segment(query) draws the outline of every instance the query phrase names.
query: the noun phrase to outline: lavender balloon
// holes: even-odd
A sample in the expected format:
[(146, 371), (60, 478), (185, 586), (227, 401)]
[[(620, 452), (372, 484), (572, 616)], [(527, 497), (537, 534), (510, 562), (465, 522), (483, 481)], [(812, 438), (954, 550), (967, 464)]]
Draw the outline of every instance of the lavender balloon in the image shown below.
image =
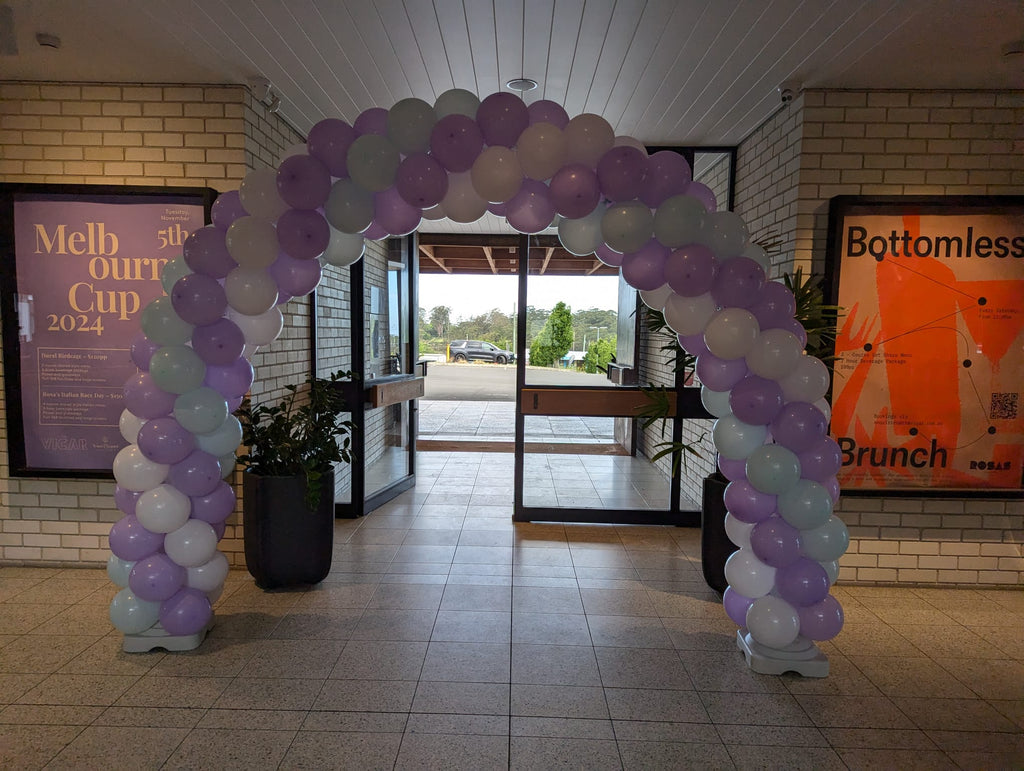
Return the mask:
[(175, 283), (170, 296), (172, 306), (179, 317), (190, 324), (199, 325), (209, 324), (221, 317), (227, 308), (227, 300), (224, 289), (215, 278), (199, 273), (192, 273), (181, 278)]
[(607, 151), (598, 162), (596, 171), (600, 186), (605, 198), (612, 202), (627, 201), (639, 197), (647, 177), (650, 161), (644, 153), (634, 147), (626, 146), (617, 146)]
[(771, 427), (772, 435), (777, 443), (796, 453), (800, 453), (810, 449), (820, 439), (825, 435), (827, 427), (825, 416), (812, 404), (805, 402), (792, 402), (785, 405), (773, 421)]
[(768, 425), (783, 407), (783, 396), (781, 388), (777, 382), (752, 375), (738, 382), (730, 393), (729, 403), (733, 413), (743, 422), (754, 425)]
[(558, 214), (570, 219), (579, 219), (593, 212), (601, 198), (599, 183), (596, 172), (583, 164), (568, 164), (554, 174), (550, 182), (550, 197)]
[(281, 250), (296, 259), (314, 259), (326, 250), (330, 241), (330, 227), (323, 215), (318, 212), (299, 209), (290, 209), (279, 217), (276, 227), (276, 233)]
[(753, 603), (753, 599), (744, 596), (735, 591), (732, 587), (727, 587), (723, 595), (723, 605), (727, 614), (731, 620), (739, 626), (745, 627), (746, 623), (746, 615), (747, 611)]
[(720, 264), (711, 287), (711, 294), (719, 306), (749, 308), (757, 302), (765, 283), (765, 274), (763, 269), (757, 262), (745, 257), (735, 257)]
[(168, 476), (168, 482), (175, 487), (182, 493), (190, 497), (200, 497), (210, 494), (221, 480), (221, 470), (217, 457), (196, 448), (185, 459), (171, 466)]
[(799, 531), (777, 516), (772, 516), (757, 523), (751, 531), (750, 536), (751, 547), (757, 557), (764, 563), (777, 568), (782, 568), (794, 564), (801, 556)]
[(792, 319), (796, 309), (795, 299), (792, 292), (783, 284), (775, 281), (767, 281), (761, 290), (755, 303), (748, 307), (757, 319), (762, 330), (777, 327)]
[(195, 231), (187, 238), (183, 246), (183, 256), (186, 263), (195, 274), (202, 274), (216, 278), (224, 278), (238, 265), (228, 252), (225, 239), (225, 232), (218, 227), (206, 226)]
[(331, 176), (325, 165), (318, 159), (309, 155), (298, 154), (287, 157), (279, 165), (276, 182), (279, 196), (290, 208), (302, 210), (312, 210), (322, 206), (331, 190)]
[(119, 558), (130, 561), (136, 561), (155, 553), (162, 547), (164, 536), (153, 532), (143, 527), (133, 513), (124, 517), (112, 526), (109, 535), (109, 545), (112, 552)]
[(123, 389), (124, 402), (125, 408), (138, 417), (148, 419), (156, 418), (169, 414), (173, 409), (176, 396), (158, 387), (148, 372), (141, 372), (127, 380)]
[(144, 456), (155, 463), (174, 464), (184, 459), (195, 447), (195, 437), (173, 418), (168, 416), (147, 421), (140, 429), (137, 440), (138, 447)]
[(717, 459), (717, 466), (722, 475), (732, 482), (746, 481), (746, 463), (745, 459), (728, 459), (718, 454)]
[(179, 636), (196, 634), (204, 628), (212, 616), (212, 607), (206, 595), (197, 589), (183, 588), (161, 604), (159, 615), (160, 624), (169, 634)]
[(665, 279), (675, 293), (685, 297), (695, 297), (703, 294), (711, 289), (716, 275), (717, 261), (713, 252), (707, 247), (701, 244), (689, 244), (671, 252), (666, 262)]
[(129, 574), (129, 587), (135, 595), (141, 599), (154, 602), (161, 602), (168, 599), (181, 589), (186, 580), (186, 570), (161, 552), (138, 560)]
[(820, 563), (801, 557), (795, 562), (779, 569), (776, 574), (775, 588), (779, 596), (797, 608), (812, 606), (828, 596), (829, 584), (827, 573)]
[(234, 509), (236, 501), (236, 496), (233, 488), (225, 482), (221, 481), (211, 492), (205, 495), (191, 498), (191, 517), (207, 522), (212, 525), (223, 522), (230, 516)]
[(669, 252), (668, 248), (660, 244), (657, 240), (652, 238), (644, 247), (637, 251), (624, 255), (622, 262), (622, 277), (631, 286), (642, 291), (647, 291), (656, 289), (665, 283), (665, 268)]
[(725, 505), (730, 514), (742, 522), (755, 523), (768, 519), (775, 512), (777, 505), (776, 496), (763, 493), (756, 490), (746, 479), (742, 478), (731, 482), (726, 486), (724, 497)]
[(689, 182), (684, 189), (684, 194), (698, 199), (704, 206), (708, 213), (714, 213), (717, 209), (717, 200), (712, 190), (704, 184), (697, 182)]
[(154, 353), (162, 346), (150, 340), (144, 333), (139, 331), (133, 339), (130, 346), (130, 355), (133, 362), (140, 371), (148, 371), (151, 358)]
[(809, 448), (797, 454), (801, 468), (801, 476), (820, 483), (825, 484), (835, 477), (842, 465), (842, 453), (838, 444), (831, 436), (821, 436)]
[(306, 295), (313, 291), (320, 282), (322, 275), (322, 268), (318, 260), (297, 260), (287, 255), (282, 253), (270, 267), (269, 272), (281, 291), (293, 297)]
[(134, 515), (135, 509), (138, 499), (142, 496), (142, 492), (129, 490), (119, 485), (115, 485), (114, 498), (115, 506), (126, 515)]
[(672, 151), (664, 150), (655, 153), (649, 157), (647, 171), (640, 196), (641, 200), (651, 208), (655, 208), (672, 196), (684, 193), (692, 178), (692, 172), (685, 158), (680, 154)]
[(840, 604), (833, 596), (827, 596), (818, 602), (807, 607), (798, 608), (800, 623), (800, 634), (812, 640), (819, 641), (824, 641), (832, 639), (841, 631), (844, 623), (844, 615)]
[(393, 236), (402, 236), (413, 232), (419, 225), (422, 218), (422, 210), (405, 201), (398, 190), (397, 185), (374, 195), (375, 205), (375, 216), (374, 221), (378, 224), (389, 234)]
[(193, 331), (192, 348), (205, 364), (221, 366), (230, 365), (242, 355), (245, 343), (244, 335), (241, 329), (231, 320), (227, 318), (221, 318), (211, 324), (198, 327)]
[(401, 163), (397, 173), (395, 186), (400, 197), (411, 206), (421, 210), (433, 207), (442, 201), (448, 189), (448, 179), (445, 169), (437, 159), (425, 153), (415, 153), (405, 158)]
[(479, 126), (484, 142), (490, 146), (501, 145), (509, 148), (514, 147), (520, 135), (530, 123), (528, 109), (522, 99), (515, 95), (507, 92), (497, 92), (485, 98), (481, 103), (476, 115), (476, 121)]
[(519, 232), (529, 234), (539, 233), (550, 225), (556, 213), (555, 208), (550, 198), (547, 185), (537, 180), (525, 179), (519, 191), (507, 204), (507, 217), (509, 224)]
[(705, 343), (703, 333), (699, 333), (694, 335), (677, 335), (679, 344), (686, 352), (695, 357), (698, 357), (709, 353)]
[(430, 146), (430, 153), (447, 171), (457, 173), (469, 171), (482, 150), (484, 145), (484, 140), (478, 124), (466, 116), (458, 114), (453, 114), (440, 119), (431, 131)]
[(387, 137), (387, 126), (388, 112), (385, 108), (375, 107), (363, 111), (357, 118), (353, 126), (357, 135), (359, 136), (371, 134)]
[(595, 250), (595, 254), (601, 262), (607, 265), (615, 267), (621, 267), (624, 258), (623, 254), (612, 249), (607, 244), (603, 244)]
[(554, 125), (560, 129), (564, 129), (568, 124), (570, 119), (567, 113), (563, 107), (557, 103), (550, 100), (539, 100), (529, 105), (528, 110), (529, 123), (532, 124), (544, 122)]
[(237, 189), (219, 194), (211, 208), (211, 217), (213, 225), (217, 228), (225, 232), (234, 221), (249, 214), (243, 207)]
[(215, 389), (229, 400), (235, 397), (242, 397), (249, 389), (253, 381), (254, 374), (252, 366), (245, 358), (240, 357), (230, 364), (222, 366), (208, 366), (206, 370), (205, 385)]
[(349, 147), (358, 135), (357, 131), (347, 123), (339, 119), (330, 118), (318, 122), (310, 130), (307, 141), (308, 151), (311, 156), (321, 161), (332, 176), (340, 178), (348, 176), (347, 167), (347, 155)]
[(698, 358), (696, 368), (697, 374), (702, 384), (715, 391), (729, 391), (747, 375), (748, 371), (744, 359), (721, 359), (709, 353)]

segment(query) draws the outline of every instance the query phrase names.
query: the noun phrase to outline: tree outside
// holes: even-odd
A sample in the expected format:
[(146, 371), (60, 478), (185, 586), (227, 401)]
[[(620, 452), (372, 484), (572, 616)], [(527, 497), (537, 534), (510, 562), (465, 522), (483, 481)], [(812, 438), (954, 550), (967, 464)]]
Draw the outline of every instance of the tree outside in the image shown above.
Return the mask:
[(589, 345), (583, 360), (584, 371), (591, 374), (595, 374), (599, 372), (606, 372), (609, 364), (615, 356), (616, 348), (616, 337), (598, 339)]
[(573, 333), (572, 314), (571, 310), (565, 303), (560, 301), (555, 306), (539, 335), (534, 339), (530, 347), (530, 364), (536, 366), (555, 366), (571, 348), (573, 344)]

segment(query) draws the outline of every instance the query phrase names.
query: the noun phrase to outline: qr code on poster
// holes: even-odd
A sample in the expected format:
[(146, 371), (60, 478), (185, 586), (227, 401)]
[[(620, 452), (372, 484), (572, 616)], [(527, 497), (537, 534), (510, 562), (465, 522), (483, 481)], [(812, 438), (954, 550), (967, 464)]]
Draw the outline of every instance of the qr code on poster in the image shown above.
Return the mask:
[(992, 419), (1016, 419), (1018, 416), (1019, 393), (1008, 392), (1008, 393), (992, 393), (990, 415)]

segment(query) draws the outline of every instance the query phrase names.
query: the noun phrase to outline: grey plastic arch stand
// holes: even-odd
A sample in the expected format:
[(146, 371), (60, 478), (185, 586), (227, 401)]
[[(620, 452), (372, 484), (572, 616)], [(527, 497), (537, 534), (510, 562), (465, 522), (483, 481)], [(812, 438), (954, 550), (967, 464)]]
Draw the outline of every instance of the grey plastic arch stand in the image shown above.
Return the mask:
[(737, 629), (737, 646), (744, 654), (748, 667), (753, 671), (761, 674), (780, 675), (786, 672), (794, 672), (805, 677), (823, 678), (829, 675), (829, 662), (827, 656), (809, 639), (800, 637), (793, 643), (782, 649), (769, 648), (754, 641), (745, 628)]

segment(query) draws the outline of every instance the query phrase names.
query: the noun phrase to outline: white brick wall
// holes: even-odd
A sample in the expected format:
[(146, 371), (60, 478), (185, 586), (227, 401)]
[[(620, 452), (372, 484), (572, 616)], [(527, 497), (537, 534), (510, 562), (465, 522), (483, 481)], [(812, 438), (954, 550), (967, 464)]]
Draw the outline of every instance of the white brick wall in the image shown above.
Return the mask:
[[(0, 83), (0, 181), (41, 183), (206, 186), (222, 191), (236, 189), (248, 169), (275, 161), (283, 150), (301, 139), (295, 132), (256, 101), (242, 87), (114, 84), (7, 83)], [(113, 483), (107, 481), (10, 478), (8, 470), (6, 414), (0, 411), (0, 561), (46, 564), (104, 563), (108, 557), (107, 532), (122, 515), (113, 504)], [(281, 384), (304, 378), (308, 365), (308, 300), (290, 302), (286, 312), (286, 328), (281, 338), (255, 355), (257, 380), (252, 391), (261, 399), (279, 392)], [(243, 564), (240, 516), (236, 510), (219, 545), (233, 564)]]
[[(818, 272), (823, 271), (827, 229), (828, 199), (834, 195), (991, 194), (1023, 194), (1024, 182), (1024, 92), (808, 91), (750, 136), (739, 148), (736, 210), (744, 216), (753, 234), (770, 225), (781, 229), (785, 245), (776, 267), (784, 271), (799, 264)], [(851, 531), (851, 548), (841, 562), (841, 579), (865, 583), (994, 584), (1020, 585), (1024, 580), (1021, 546), (1024, 541), (1024, 501), (1000, 500), (845, 497), (836, 508)], [(778, 155), (798, 147), (798, 166)]]

